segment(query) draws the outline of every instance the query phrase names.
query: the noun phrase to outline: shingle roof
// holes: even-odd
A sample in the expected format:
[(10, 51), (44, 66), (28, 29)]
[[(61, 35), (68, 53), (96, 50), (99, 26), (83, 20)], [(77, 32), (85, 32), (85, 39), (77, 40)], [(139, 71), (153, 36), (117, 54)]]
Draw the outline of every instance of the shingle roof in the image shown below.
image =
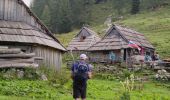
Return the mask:
[(142, 47), (152, 48), (153, 49), (154, 48), (149, 41), (145, 38), (144, 34), (138, 32), (134, 30), (126, 28), (116, 25), (115, 27), (123, 37), (129, 41), (129, 40), (133, 41), (138, 45)]
[(27, 43), (38, 44), (47, 46), (62, 50), (65, 50), (62, 46), (51, 37), (44, 33), (38, 29), (27, 24), (23, 22), (18, 22), (4, 21), (0, 20), (0, 41), (7, 42), (12, 42)]
[[(96, 33), (90, 29), (86, 27), (83, 27), (79, 33), (75, 36), (69, 44), (67, 48), (67, 50), (72, 50), (74, 51), (79, 50), (77, 51), (81, 50), (79, 51), (83, 50), (86, 50), (91, 46), (100, 40), (100, 37), (96, 34), (98, 33)], [(84, 37), (86, 38), (82, 40), (82, 37)]]
[(118, 25), (113, 25), (108, 31), (104, 37), (103, 39), (92, 46), (87, 50), (93, 51), (102, 50), (114, 50), (124, 48), (129, 48), (128, 45), (128, 43), (130, 40), (135, 42), (138, 45), (142, 47), (146, 47), (149, 48), (154, 49), (154, 48), (150, 43), (144, 36), (144, 35), (136, 31), (126, 28), (123, 27)]

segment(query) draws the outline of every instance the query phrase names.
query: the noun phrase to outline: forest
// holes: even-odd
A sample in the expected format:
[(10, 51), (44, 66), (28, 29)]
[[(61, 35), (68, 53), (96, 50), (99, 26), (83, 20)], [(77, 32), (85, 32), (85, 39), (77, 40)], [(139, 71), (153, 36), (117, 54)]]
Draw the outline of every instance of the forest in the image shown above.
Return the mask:
[[(94, 18), (92, 15), (93, 10), (93, 6), (103, 4), (108, 2), (112, 4), (111, 5), (112, 12), (109, 13), (113, 16), (121, 16), (129, 14), (137, 14), (141, 12), (141, 11), (150, 10), (156, 10), (156, 9), (161, 7), (162, 6), (166, 6), (169, 4), (169, 0), (34, 0), (31, 6), (31, 8), (34, 12), (45, 24), (53, 33), (57, 33), (59, 34), (63, 33), (67, 33), (73, 30), (74, 29), (82, 27), (84, 25), (93, 25), (93, 22)], [(105, 15), (106, 18), (109, 15)]]

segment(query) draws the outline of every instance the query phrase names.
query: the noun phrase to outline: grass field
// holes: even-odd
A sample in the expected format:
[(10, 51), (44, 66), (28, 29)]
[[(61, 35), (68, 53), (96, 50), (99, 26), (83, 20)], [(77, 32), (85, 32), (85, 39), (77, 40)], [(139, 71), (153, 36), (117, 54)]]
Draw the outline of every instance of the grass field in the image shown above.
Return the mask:
[[(0, 82), (0, 89), (1, 87), (0, 94), (0, 100), (72, 100), (71, 89), (71, 80), (62, 87), (57, 87), (57, 88), (54, 86), (48, 85), (48, 82), (38, 81), (18, 80), (14, 80), (16, 81), (6, 81)], [(123, 91), (123, 89), (119, 81), (111, 81), (105, 80), (93, 79), (88, 82), (88, 99), (86, 100), (120, 100), (120, 96), (122, 95)], [(170, 86), (169, 88), (165, 87), (159, 83), (149, 82), (148, 82), (144, 84), (144, 86), (143, 90), (138, 91), (140, 90), (133, 91), (130, 93), (131, 97), (131, 100), (170, 100), (170, 96), (169, 98), (170, 92)], [(3, 84), (3, 88), (2, 86)]]

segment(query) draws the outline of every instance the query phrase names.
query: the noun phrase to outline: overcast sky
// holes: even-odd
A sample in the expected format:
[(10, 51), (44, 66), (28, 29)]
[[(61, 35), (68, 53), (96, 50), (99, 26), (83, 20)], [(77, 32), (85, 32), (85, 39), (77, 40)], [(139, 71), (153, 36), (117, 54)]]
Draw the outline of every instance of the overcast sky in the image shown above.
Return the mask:
[(22, 0), (29, 6), (32, 0)]

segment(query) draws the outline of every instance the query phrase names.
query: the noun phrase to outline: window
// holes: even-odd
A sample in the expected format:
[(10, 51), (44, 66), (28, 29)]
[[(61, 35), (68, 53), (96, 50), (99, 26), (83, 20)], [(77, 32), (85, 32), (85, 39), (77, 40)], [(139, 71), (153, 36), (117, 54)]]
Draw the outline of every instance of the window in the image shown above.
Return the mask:
[(83, 42), (86, 38), (86, 36), (81, 36), (80, 41), (81, 42)]

